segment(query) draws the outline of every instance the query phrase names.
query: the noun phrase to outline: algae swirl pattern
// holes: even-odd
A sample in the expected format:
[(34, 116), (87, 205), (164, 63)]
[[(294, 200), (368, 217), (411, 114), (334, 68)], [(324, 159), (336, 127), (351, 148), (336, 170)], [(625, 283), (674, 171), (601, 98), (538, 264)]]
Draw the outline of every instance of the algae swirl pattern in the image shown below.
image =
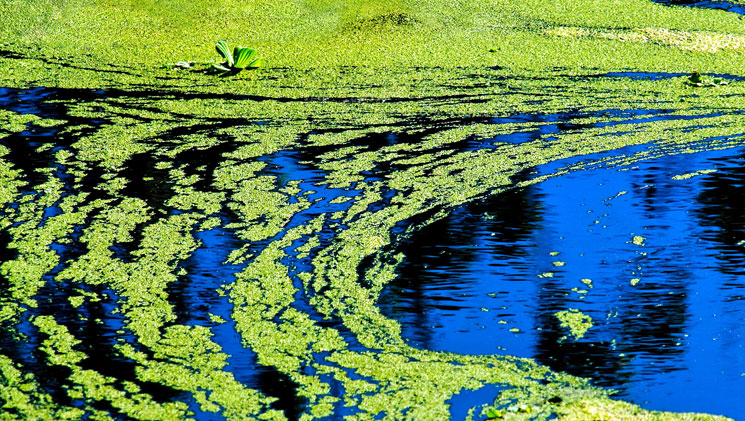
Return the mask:
[(381, 314), (375, 303), (401, 260), (396, 243), (465, 203), (546, 179), (515, 176), (549, 164), (556, 175), (601, 165), (621, 165), (651, 157), (744, 145), (745, 119), (726, 102), (743, 89), (736, 83), (694, 98), (678, 78), (638, 79), (600, 75), (505, 78), (498, 70), (420, 68), (388, 73), (393, 85), (366, 86), (362, 97), (358, 83), (371, 77), (365, 69), (353, 69), (328, 91), (323, 71), (307, 78), (318, 85), (312, 96), (294, 97), (292, 72), (268, 70), (256, 85), (243, 84), (237, 94), (222, 94), (220, 83), (202, 85), (200, 75), (182, 75), (175, 85), (155, 91), (129, 84), (103, 90), (20, 87), (0, 90), (2, 129), (0, 133), (0, 261), (0, 318), (2, 337), (0, 396), (8, 418), (43, 419), (178, 419), (217, 416), (228, 419), (313, 419), (339, 415), (349, 419), (447, 419), (452, 396), (493, 383), (503, 391), (497, 402), (520, 403), (535, 415), (616, 414), (661, 419), (683, 416), (646, 411), (614, 399), (584, 380), (553, 372), (526, 359), (495, 355), (467, 356), (413, 348), (401, 338), (399, 324)]

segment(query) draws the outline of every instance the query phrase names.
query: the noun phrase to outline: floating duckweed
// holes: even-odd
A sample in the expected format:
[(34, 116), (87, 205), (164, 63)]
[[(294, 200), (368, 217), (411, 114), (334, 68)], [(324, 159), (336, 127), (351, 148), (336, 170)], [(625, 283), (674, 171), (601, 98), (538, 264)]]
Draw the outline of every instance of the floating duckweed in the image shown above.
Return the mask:
[(679, 175), (676, 175), (671, 178), (674, 180), (684, 180), (692, 178), (701, 175), (709, 174), (717, 172), (717, 170), (715, 169), (707, 169)]
[(85, 296), (70, 296), (72, 297), (68, 297), (68, 300), (73, 307), (79, 307), (83, 304), (85, 300)]
[(577, 309), (571, 309), (557, 312), (553, 314), (560, 322), (560, 326), (568, 329), (571, 336), (576, 340), (583, 338), (585, 334), (593, 325), (592, 318), (588, 315), (586, 315)]
[(732, 50), (739, 51), (745, 49), (745, 37), (732, 35), (726, 33), (682, 31), (671, 30), (663, 28), (635, 28), (631, 30), (596, 30), (574, 27), (560, 27), (547, 30), (546, 34), (563, 37), (584, 37), (615, 40), (622, 42), (645, 43), (653, 43), (676, 48), (683, 50), (710, 53), (714, 53), (724, 50)]
[(538, 275), (539, 278), (552, 278), (554, 277), (554, 273), (552, 272), (545, 272)]
[(226, 320), (220, 316), (215, 314), (209, 313), (210, 322), (211, 321), (214, 323), (221, 324), (226, 323)]

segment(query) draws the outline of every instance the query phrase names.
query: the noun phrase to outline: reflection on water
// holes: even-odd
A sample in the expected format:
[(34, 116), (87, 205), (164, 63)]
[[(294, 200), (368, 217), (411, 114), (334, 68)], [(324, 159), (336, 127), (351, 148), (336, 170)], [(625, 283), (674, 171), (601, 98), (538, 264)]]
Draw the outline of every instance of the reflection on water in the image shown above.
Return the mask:
[[(406, 259), (399, 270), (400, 276), (381, 298), (383, 312), (401, 322), (404, 336), (416, 347), (474, 354), (502, 353), (533, 358), (556, 369), (595, 379), (595, 383), (619, 390), (619, 396), (653, 409), (718, 413), (735, 417), (745, 414), (745, 403), (738, 397), (745, 388), (745, 281), (743, 265), (745, 258), (745, 149), (665, 157), (621, 168), (603, 168), (573, 173), (462, 207), (447, 218), (425, 228), (402, 246)], [(594, 326), (577, 342), (567, 337), (554, 312), (575, 308), (592, 317)]]

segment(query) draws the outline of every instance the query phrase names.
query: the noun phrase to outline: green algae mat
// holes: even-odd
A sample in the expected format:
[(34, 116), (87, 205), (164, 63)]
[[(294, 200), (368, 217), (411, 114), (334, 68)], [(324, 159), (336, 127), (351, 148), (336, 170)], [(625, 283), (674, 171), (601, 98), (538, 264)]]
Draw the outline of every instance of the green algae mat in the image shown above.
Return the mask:
[[(396, 245), (464, 204), (598, 165), (626, 165), (646, 159), (745, 146), (742, 68), (745, 57), (745, 29), (738, 14), (708, 9), (671, 7), (648, 1), (315, 1), (216, 0), (182, 1), (71, 0), (67, 1), (0, 0), (0, 419), (449, 419), (453, 398), (491, 386), (492, 398), (474, 404), (467, 416), (476, 419), (723, 419), (714, 415), (649, 411), (592, 385), (592, 380), (554, 371), (529, 359), (505, 355), (463, 355), (410, 346), (399, 324), (381, 312), (377, 301), (404, 258)], [(265, 67), (224, 77), (205, 71), (220, 60), (213, 46), (219, 39), (257, 49)], [(587, 318), (569, 307), (560, 313), (578, 338), (589, 328)], [(568, 128), (541, 131), (568, 113), (573, 115)], [(697, 86), (688, 77), (695, 70), (717, 84)], [(552, 165), (551, 175), (524, 177), (533, 168)], [(515, 142), (513, 133), (539, 133)]]

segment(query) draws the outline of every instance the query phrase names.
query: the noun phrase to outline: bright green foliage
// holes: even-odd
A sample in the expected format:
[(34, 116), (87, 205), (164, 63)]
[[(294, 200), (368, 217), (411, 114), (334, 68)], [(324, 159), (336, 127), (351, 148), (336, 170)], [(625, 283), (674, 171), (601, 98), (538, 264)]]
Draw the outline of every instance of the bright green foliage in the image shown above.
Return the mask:
[(257, 51), (254, 49), (237, 46), (235, 47), (232, 56), (225, 40), (219, 40), (216, 45), (216, 50), (225, 60), (221, 65), (213, 65), (214, 69), (224, 72), (229, 72), (236, 73), (247, 68), (257, 68), (262, 66), (263, 61), (260, 59), (256, 59)]
[(561, 327), (566, 328), (571, 336), (576, 340), (583, 338), (586, 332), (594, 325), (591, 317), (583, 313), (577, 309), (570, 309), (557, 312), (554, 315), (560, 322)]
[(221, 40), (217, 42), (216, 47), (217, 52), (224, 58), (227, 65), (227, 67), (233, 67), (234, 63), (234, 58), (231, 54), (226, 42), (227, 41)]
[(701, 75), (699, 72), (693, 72), (691, 74), (686, 82), (686, 84), (693, 86), (700, 87), (704, 86), (711, 87), (715, 87), (729, 84), (728, 82), (721, 78), (709, 78), (711, 77)]
[(234, 66), (236, 69), (253, 68), (260, 67), (262, 62), (258, 59), (254, 59), (257, 53), (255, 49), (246, 48), (237, 46), (234, 53), (235, 61)]
[(207, 62), (213, 58), (212, 44), (229, 33), (251, 41), (252, 47), (271, 55), (271, 66), (304, 69), (335, 66), (418, 67), (500, 66), (515, 69), (549, 70), (558, 67), (569, 69), (630, 69), (650, 71), (738, 73), (744, 51), (741, 43), (745, 30), (737, 14), (713, 10), (664, 6), (648, 0), (584, 0), (567, 3), (542, 0), (421, 0), (309, 0), (305, 1), (243, 0), (139, 0), (70, 0), (63, 2), (48, 0), (0, 0), (0, 40), (19, 49), (39, 45), (48, 56), (71, 57), (88, 64), (126, 66), (156, 66), (181, 60)]

